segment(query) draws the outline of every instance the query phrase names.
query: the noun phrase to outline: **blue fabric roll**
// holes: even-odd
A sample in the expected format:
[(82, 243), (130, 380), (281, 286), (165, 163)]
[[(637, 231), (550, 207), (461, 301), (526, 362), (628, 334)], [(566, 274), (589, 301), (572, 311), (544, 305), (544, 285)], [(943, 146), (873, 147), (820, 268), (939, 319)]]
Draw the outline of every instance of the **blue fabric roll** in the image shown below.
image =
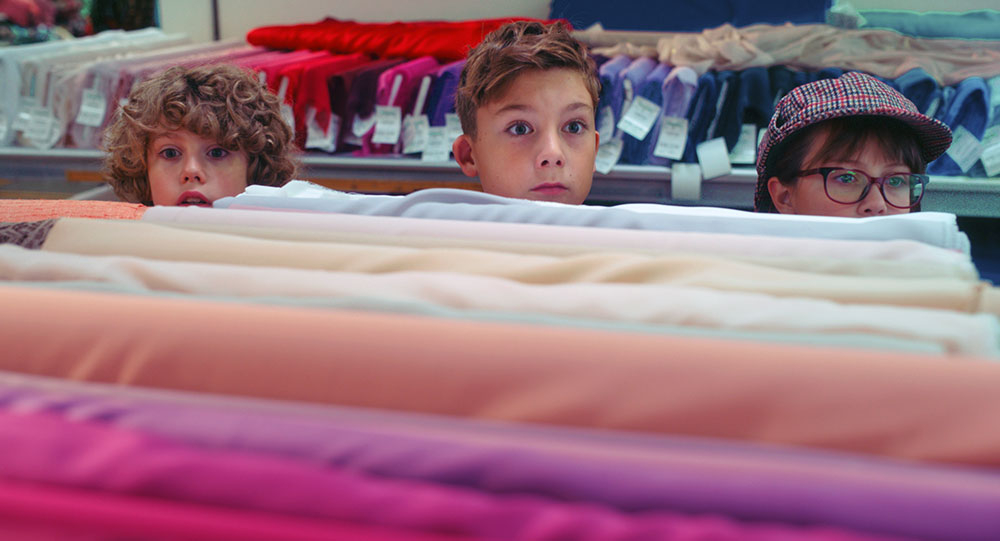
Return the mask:
[(742, 123), (754, 123), (758, 128), (767, 127), (774, 110), (773, 95), (767, 70), (763, 68), (751, 68), (740, 72), (740, 91), (738, 105), (740, 118)]
[(704, 140), (710, 124), (715, 115), (715, 110), (719, 91), (716, 81), (716, 72), (708, 71), (699, 78), (698, 86), (686, 116), (688, 120), (688, 141), (684, 152), (683, 161), (690, 163), (697, 163), (696, 145)]
[[(639, 140), (627, 134), (623, 134), (623, 150), (620, 162), (632, 164), (644, 164), (652, 151), (650, 145), (657, 137), (659, 126), (659, 114), (653, 127), (643, 140)], [(663, 97), (663, 85), (664, 81), (671, 70), (671, 66), (660, 62), (646, 77), (639, 85), (635, 94), (659, 105), (662, 113)]]
[(425, 109), (431, 126), (444, 126), (446, 122), (446, 114), (455, 112), (455, 102), (454, 98), (459, 82), (462, 69), (465, 63), (465, 58), (445, 65), (440, 68), (430, 90)]
[[(941, 88), (935, 80), (921, 68), (914, 68), (900, 76), (895, 81), (896, 85), (904, 96), (915, 104), (918, 110), (923, 114), (927, 114), (929, 109), (933, 104), (936, 109), (940, 109)], [(932, 115), (937, 111), (931, 111)], [(939, 102), (934, 105), (935, 101)]]
[[(610, 123), (611, 127), (607, 131), (609, 138), (614, 132), (614, 124), (618, 121), (614, 111), (621, 109), (622, 89), (618, 84), (621, 74), (632, 62), (631, 58), (626, 55), (619, 55), (602, 64), (598, 70), (599, 77), (601, 84), (601, 91), (596, 115), (597, 127), (600, 131), (604, 123)], [(604, 129), (601, 136), (604, 137)]]
[[(980, 77), (972, 77), (964, 80), (956, 86), (954, 98), (948, 104), (941, 120), (954, 131), (960, 126), (965, 128), (977, 138), (981, 139), (985, 131), (989, 118), (989, 108), (990, 96), (989, 89), (984, 79)], [(946, 153), (933, 162), (928, 167), (928, 172), (935, 175), (943, 175), (960, 176), (964, 173), (951, 157)]]
[(660, 165), (665, 166), (670, 164), (672, 160), (652, 155), (658, 142), (661, 122), (663, 117), (669, 117), (686, 118), (692, 100), (696, 92), (698, 83), (698, 75), (691, 67), (674, 67), (664, 80), (661, 89), (662, 101), (661, 114), (653, 128), (650, 137), (643, 142), (646, 155), (644, 163), (651, 165)]
[(773, 97), (772, 102), (772, 107), (785, 95), (794, 88), (808, 82), (810, 77), (807, 73), (787, 68), (783, 66), (773, 66), (768, 69), (768, 73)]
[(715, 117), (710, 124), (703, 140), (708, 140), (720, 137), (725, 139), (727, 148), (731, 151), (734, 147), (740, 134), (741, 122), (738, 104), (740, 93), (740, 82), (739, 73), (732, 71), (717, 72), (716, 79), (719, 95), (715, 107)]
[(815, 72), (812, 76), (813, 81), (817, 80), (828, 79), (835, 79), (839, 77), (844, 73), (843, 69), (835, 67), (827, 67)]

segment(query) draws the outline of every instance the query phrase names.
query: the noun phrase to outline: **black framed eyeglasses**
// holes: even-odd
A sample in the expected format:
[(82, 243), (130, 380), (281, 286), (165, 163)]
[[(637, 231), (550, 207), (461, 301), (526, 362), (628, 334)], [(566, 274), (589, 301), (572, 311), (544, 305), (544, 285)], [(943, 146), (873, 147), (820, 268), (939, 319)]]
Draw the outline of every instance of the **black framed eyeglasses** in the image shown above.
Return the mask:
[(873, 178), (865, 172), (854, 169), (827, 167), (801, 171), (798, 176), (806, 176), (818, 173), (823, 176), (825, 192), (828, 198), (837, 203), (850, 204), (861, 202), (869, 193), (872, 185), (877, 185), (886, 203), (894, 208), (907, 209), (912, 208), (919, 204), (924, 192), (924, 186), (930, 181), (927, 175), (912, 173), (895, 173), (881, 177)]

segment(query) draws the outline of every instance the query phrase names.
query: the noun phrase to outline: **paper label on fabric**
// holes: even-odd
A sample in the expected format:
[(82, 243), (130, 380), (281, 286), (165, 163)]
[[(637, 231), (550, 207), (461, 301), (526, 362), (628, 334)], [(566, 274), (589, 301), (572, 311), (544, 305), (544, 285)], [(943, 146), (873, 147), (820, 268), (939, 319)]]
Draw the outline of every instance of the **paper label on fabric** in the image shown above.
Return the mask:
[(372, 143), (387, 144), (393, 144), (398, 143), (402, 129), (402, 119), (400, 107), (391, 105), (377, 105), (375, 115), (376, 119), (374, 132), (372, 138)]
[(30, 113), (30, 123), (24, 131), (26, 137), (37, 143), (42, 143), (48, 140), (55, 120), (50, 109), (43, 107), (33, 107)]
[(601, 144), (598, 150), (595, 161), (596, 171), (602, 174), (606, 174), (610, 172), (619, 159), (623, 149), (623, 141), (619, 138), (612, 138), (607, 142)]
[(26, 107), (22, 107), (15, 115), (12, 121), (11, 129), (12, 129), (16, 132), (22, 132), (27, 129), (31, 122), (31, 108)]
[(295, 130), (295, 126), (294, 113), (292, 107), (286, 103), (282, 103), (280, 107), (280, 112), (283, 119), (294, 132)]
[[(355, 137), (360, 138), (364, 136), (374, 125), (376, 119), (374, 114), (367, 117), (363, 118), (355, 114), (353, 119), (351, 132)], [(358, 140), (356, 144), (360, 144), (360, 140)]]
[(453, 143), (455, 139), (464, 133), (462, 128), (460, 119), (457, 113), (446, 113), (446, 119), (445, 134), (449, 147)]
[(75, 122), (80, 125), (99, 127), (102, 125), (105, 116), (107, 105), (107, 99), (103, 94), (94, 89), (85, 89), (83, 92), (82, 102), (77, 116)]
[(980, 159), (983, 164), (987, 176), (991, 177), (1000, 175), (1000, 125), (994, 125), (987, 129), (981, 144), (982, 150)]
[(975, 163), (979, 158), (982, 151), (982, 147), (979, 140), (963, 126), (958, 126), (953, 132), (953, 140), (952, 144), (946, 152), (955, 162), (963, 173), (967, 172)]
[(421, 161), (436, 162), (448, 162), (452, 141), (447, 138), (447, 131), (445, 127), (429, 127), (427, 131), (427, 135), (425, 148), (421, 156)]
[(307, 134), (305, 147), (311, 149), (318, 149), (331, 153), (335, 151), (340, 128), (340, 117), (332, 113), (326, 127), (321, 126), (316, 118), (316, 109), (312, 107), (308, 107), (306, 114), (306, 130)]
[(614, 116), (612, 106), (604, 106), (599, 112), (597, 122), (599, 136), (601, 141), (609, 140), (613, 137), (615, 128), (614, 123)]
[(0, 143), (2, 143), (6, 138), (9, 132), (9, 124), (7, 115), (0, 109)]
[(990, 105), (991, 109), (1000, 106), (1000, 76), (996, 76), (989, 79), (988, 83), (990, 94)]
[(757, 126), (754, 124), (743, 124), (741, 128), (740, 135), (734, 147), (729, 156), (731, 164), (754, 164), (756, 161), (756, 152), (758, 139)]
[(627, 111), (617, 125), (622, 131), (639, 140), (644, 140), (653, 126), (660, 113), (660, 106), (641, 96), (637, 96), (631, 103)]
[(426, 149), (428, 130), (430, 129), (428, 116), (422, 114), (417, 116), (409, 115), (404, 119), (403, 130), (403, 153), (408, 154), (413, 153), (422, 152)]
[(671, 165), (671, 198), (680, 201), (697, 201), (701, 199), (701, 182), (702, 178), (701, 169), (698, 164), (693, 164), (678, 162)]
[(724, 138), (719, 137), (698, 144), (696, 150), (698, 161), (702, 171), (702, 177), (706, 180), (729, 174), (732, 170), (729, 158), (729, 153)]
[(682, 159), (688, 137), (688, 122), (686, 118), (682, 118), (666, 116), (661, 119), (659, 136), (653, 154), (655, 156), (668, 159), (677, 160)]

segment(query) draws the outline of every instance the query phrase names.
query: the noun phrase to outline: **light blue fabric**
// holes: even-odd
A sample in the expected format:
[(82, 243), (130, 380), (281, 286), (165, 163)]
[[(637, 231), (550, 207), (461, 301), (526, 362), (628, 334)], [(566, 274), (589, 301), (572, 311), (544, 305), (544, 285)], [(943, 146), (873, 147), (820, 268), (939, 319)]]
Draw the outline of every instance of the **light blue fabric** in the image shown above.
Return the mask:
[(860, 28), (869, 29), (891, 29), (913, 37), (934, 38), (1000, 39), (1000, 11), (987, 9), (963, 12), (920, 12), (900, 10), (862, 10), (858, 12), (864, 21)]

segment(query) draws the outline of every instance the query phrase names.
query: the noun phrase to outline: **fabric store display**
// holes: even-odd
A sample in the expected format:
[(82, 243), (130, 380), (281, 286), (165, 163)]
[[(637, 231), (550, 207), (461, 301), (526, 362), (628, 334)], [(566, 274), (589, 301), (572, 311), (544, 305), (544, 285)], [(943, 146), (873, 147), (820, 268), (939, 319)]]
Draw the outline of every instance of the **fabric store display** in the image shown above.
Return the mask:
[(887, 29), (896, 31), (909, 36), (925, 38), (960, 38), (974, 40), (993, 40), (1000, 39), (1000, 10), (982, 9), (951, 13), (943, 10), (930, 13), (900, 10), (866, 9), (858, 11), (857, 27), (868, 29)]
[[(968, 358), (942, 364), (940, 357), (877, 351), (824, 348), (452, 320), (401, 315), (238, 304), (195, 299), (176, 299), (5, 286), (0, 293), (23, 310), (3, 312), (0, 333), (8, 351), (2, 369), (14, 372), (151, 387), (455, 415), (478, 418), (726, 438), (860, 452), (908, 459), (996, 467), (1000, 441), (991, 427), (996, 417), (998, 364)], [(114, 319), (90, 317), (96, 305)], [(198, 348), (190, 348), (188, 338), (198, 336)], [(148, 331), (168, 327), (171, 333)], [(390, 328), (394, 340), (383, 339)]]
[(632, 60), (626, 55), (618, 55), (603, 63), (598, 69), (598, 73), (601, 84), (601, 93), (599, 99), (596, 122), (602, 140), (609, 141), (613, 136), (619, 115), (616, 111), (620, 112), (623, 98), (622, 89), (617, 83), (623, 70), (631, 64)]
[(338, 147), (342, 144), (357, 147), (361, 145), (361, 138), (370, 126), (368, 120), (374, 120), (375, 104), (375, 96), (378, 78), (382, 72), (404, 62), (402, 59), (389, 59), (370, 62), (356, 68), (332, 75), (327, 82), (330, 99), (331, 114), (342, 119)]
[(934, 118), (941, 105), (941, 90), (936, 81), (932, 78), (922, 68), (914, 68), (896, 79), (900, 92), (917, 106), (918, 111), (930, 117)]
[[(674, 67), (665, 79), (661, 90), (663, 103), (661, 114), (652, 130), (653, 138), (646, 142), (646, 154), (645, 163), (653, 165), (668, 165), (673, 160), (655, 155), (663, 123), (665, 118), (671, 118), (673, 122), (681, 118), (686, 122), (692, 99), (696, 92), (698, 81), (697, 73), (689, 67)], [(680, 138), (684, 140), (686, 146), (687, 136), (681, 133)], [(684, 149), (679, 149), (677, 154), (682, 155)]]
[[(670, 65), (660, 63), (656, 65), (638, 85), (634, 90), (634, 96), (644, 98), (662, 110), (664, 97), (663, 88), (666, 77), (672, 71)], [(651, 152), (651, 144), (655, 146), (655, 140), (659, 130), (659, 114), (651, 129), (644, 138), (639, 139), (627, 133), (623, 134), (623, 147), (621, 158), (622, 163), (641, 164), (646, 163), (647, 157)]]
[(322, 150), (334, 151), (336, 147), (336, 139), (339, 135), (343, 119), (339, 117), (333, 118), (328, 83), (329, 78), (338, 73), (346, 71), (367, 63), (368, 57), (362, 54), (330, 56), (303, 66), (300, 83), (293, 96), (295, 143), (300, 148), (306, 148), (311, 130), (315, 139), (332, 138), (331, 144)]
[(716, 108), (719, 98), (719, 88), (717, 82), (717, 75), (712, 72), (707, 72), (699, 77), (696, 92), (692, 98), (687, 116), (688, 120), (688, 137), (683, 156), (683, 162), (697, 163), (696, 148), (697, 144), (708, 139), (708, 131), (715, 116)]
[[(362, 147), (360, 155), (398, 153), (402, 152), (402, 120), (407, 116), (412, 114), (417, 101), (422, 101), (419, 108), (423, 109), (435, 73), (440, 69), (440, 64), (433, 58), (428, 56), (412, 60), (387, 69), (379, 75), (375, 99), (376, 107), (394, 107), (398, 109), (399, 117), (394, 127), (395, 141), (389, 144), (373, 142), (376, 133), (380, 128), (378, 121), (362, 136)], [(423, 97), (418, 96), (423, 85)]]
[(505, 314), (510, 321), (533, 321), (538, 313), (563, 319), (564, 324), (595, 322), (636, 324), (653, 333), (705, 335), (705, 331), (721, 331), (714, 336), (753, 339), (753, 333), (767, 333), (767, 340), (831, 345), (875, 347), (993, 357), (1000, 355), (1000, 327), (993, 316), (969, 315), (937, 310), (901, 309), (884, 306), (846, 305), (806, 298), (780, 298), (767, 295), (661, 284), (650, 297), (648, 288), (625, 284), (553, 284), (541, 286), (494, 278), (459, 275), (446, 270), (367, 275), (358, 273), (301, 271), (269, 267), (261, 268), (139, 260), (131, 258), (50, 253), (0, 246), (0, 277), (9, 281), (89, 282), (112, 285), (125, 291), (165, 292), (258, 299), (272, 298), (305, 306), (319, 306), (338, 298), (346, 308), (363, 308), (368, 300), (395, 305), (444, 307), (454, 311), (457, 317), (468, 320), (472, 314)]
[[(819, 523), (865, 531), (929, 538), (975, 539), (993, 536), (998, 529), (991, 512), (998, 497), (995, 472), (891, 461), (868, 456), (728, 441), (504, 423), (364, 409), (284, 403), (78, 382), (1, 373), (0, 398), (6, 411), (27, 411), (124, 429), (189, 445), (270, 455), (318, 464), (332, 464), (383, 477), (414, 479), (481, 490), (496, 494), (529, 493), (572, 501), (591, 501), (629, 512), (668, 508), (690, 513), (719, 511), (748, 519)], [(924, 512), (915, 515), (905, 511), (917, 507)], [(706, 481), (716, 490), (700, 490)]]

